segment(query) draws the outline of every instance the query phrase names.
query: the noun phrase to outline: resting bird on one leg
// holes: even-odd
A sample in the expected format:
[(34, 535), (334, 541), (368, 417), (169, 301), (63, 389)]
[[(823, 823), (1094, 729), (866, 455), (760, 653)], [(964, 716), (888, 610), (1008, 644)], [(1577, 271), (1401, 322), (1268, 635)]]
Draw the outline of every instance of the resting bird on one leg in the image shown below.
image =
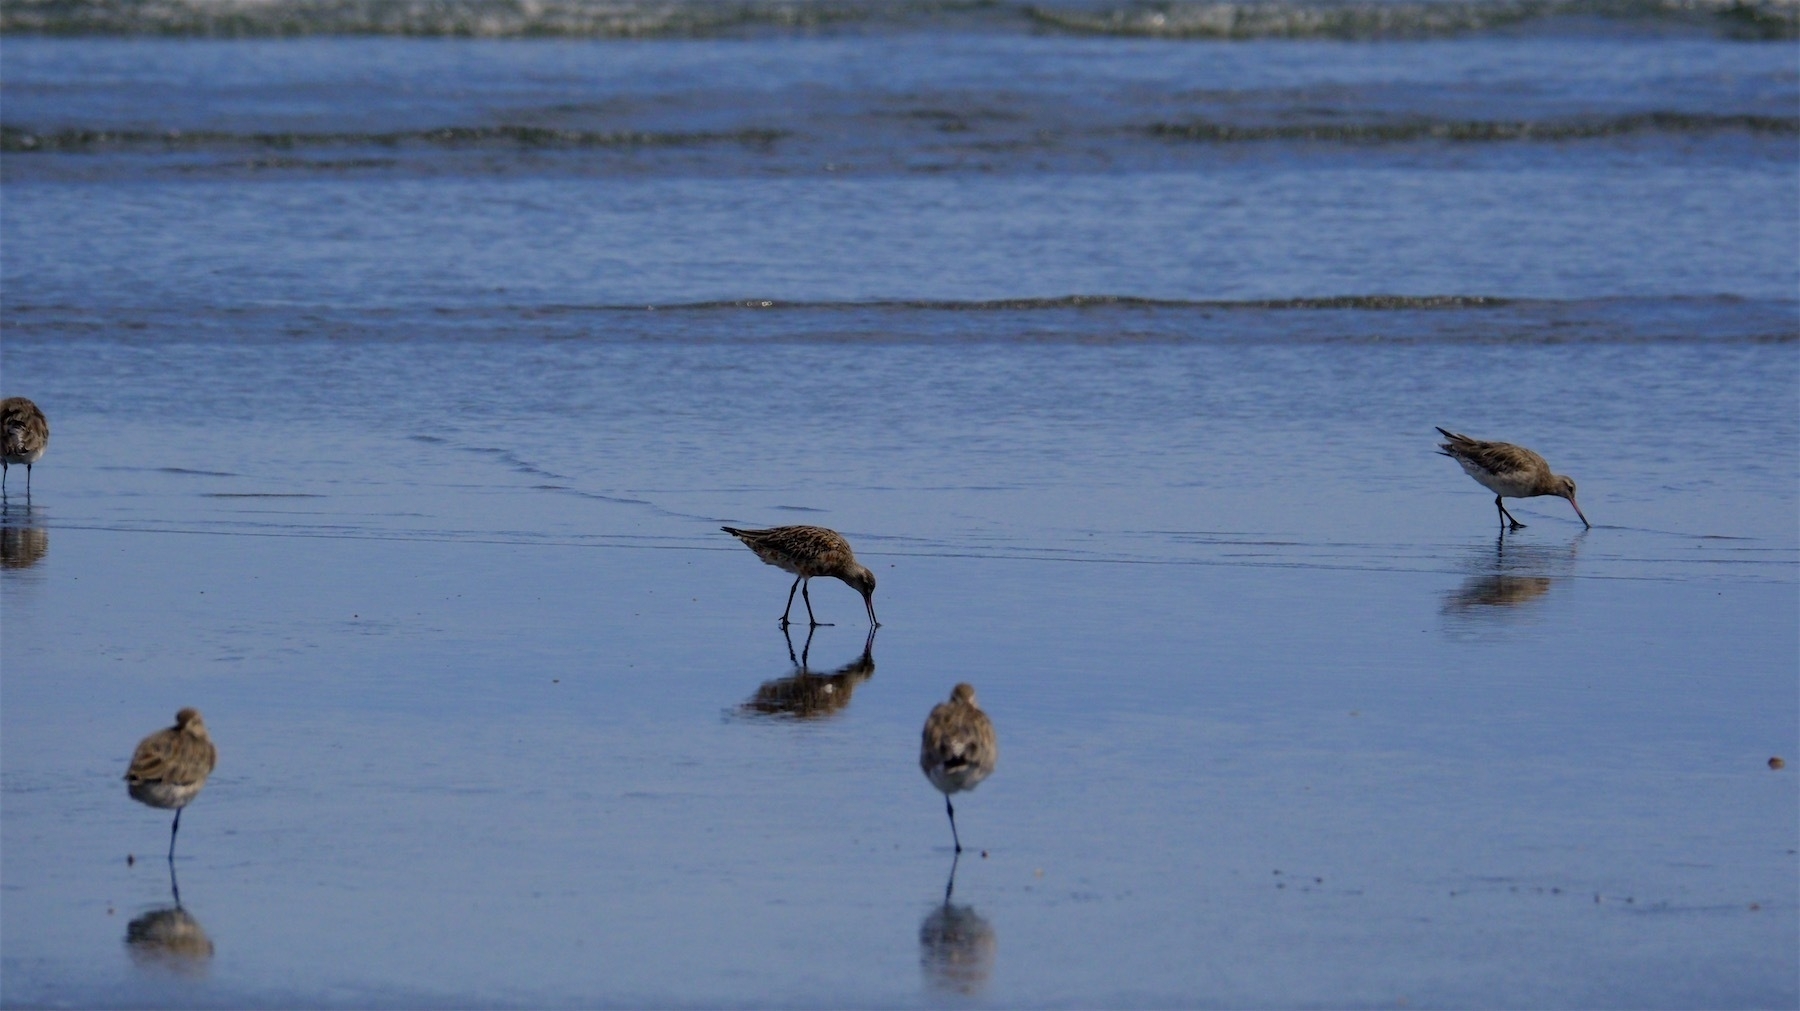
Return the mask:
[(932, 784), (944, 794), (956, 853), (962, 852), (954, 818), (954, 809), (949, 797), (954, 793), (973, 789), (994, 771), (998, 756), (997, 737), (991, 720), (978, 704), (974, 688), (965, 682), (954, 687), (949, 701), (934, 706), (923, 728), (919, 766)]
[(1495, 503), (1500, 515), (1502, 528), (1520, 529), (1526, 526), (1508, 512), (1502, 503), (1502, 497), (1532, 497), (1550, 495), (1567, 498), (1586, 527), (1592, 528), (1576, 502), (1576, 483), (1569, 476), (1553, 474), (1544, 457), (1529, 449), (1508, 443), (1481, 441), (1437, 427), (1438, 431), (1449, 440), (1439, 445), (1439, 453), (1457, 461), (1474, 480), (1496, 494)]
[(0, 494), (4, 491), (6, 474), (12, 464), (24, 464), (27, 468), (27, 497), (30, 495), (32, 466), (44, 454), (49, 437), (49, 426), (43, 411), (32, 401), (24, 397), (10, 397), (0, 401)]
[(831, 624), (817, 622), (810, 605), (808, 586), (810, 578), (817, 576), (831, 576), (839, 579), (858, 591), (863, 597), (871, 627), (879, 627), (871, 600), (876, 584), (874, 573), (856, 561), (849, 543), (838, 532), (818, 526), (795, 525), (755, 530), (723, 526), (722, 530), (736, 537), (755, 552), (764, 562), (796, 575), (781, 621), (783, 629), (788, 625), (794, 592), (798, 589), (807, 608), (811, 625)]
[(177, 712), (175, 726), (158, 731), (144, 738), (137, 747), (125, 777), (132, 798), (152, 807), (175, 810), (168, 860), (172, 863), (181, 810), (198, 795), (216, 764), (217, 752), (199, 711), (190, 707)]

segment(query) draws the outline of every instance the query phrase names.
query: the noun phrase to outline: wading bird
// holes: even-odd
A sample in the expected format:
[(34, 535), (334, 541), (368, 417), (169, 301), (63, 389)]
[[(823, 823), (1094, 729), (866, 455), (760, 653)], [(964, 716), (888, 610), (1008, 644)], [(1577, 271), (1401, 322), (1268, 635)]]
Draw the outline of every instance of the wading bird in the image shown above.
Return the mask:
[(973, 789), (993, 772), (998, 756), (997, 737), (991, 720), (978, 704), (974, 688), (966, 683), (958, 683), (953, 690), (949, 701), (935, 705), (923, 727), (919, 765), (932, 784), (944, 794), (956, 853), (962, 852), (950, 796), (954, 793)]
[(807, 608), (810, 623), (815, 626), (829, 623), (818, 623), (811, 608), (807, 585), (814, 576), (830, 576), (840, 579), (863, 596), (871, 627), (879, 627), (872, 601), (877, 579), (870, 570), (856, 561), (849, 543), (835, 531), (818, 526), (794, 525), (756, 530), (722, 527), (723, 531), (736, 537), (757, 554), (764, 562), (796, 575), (781, 622), (783, 628), (789, 624), (789, 614), (795, 590), (799, 590)]
[(1501, 501), (1503, 497), (1532, 497), (1550, 495), (1567, 498), (1586, 527), (1591, 527), (1576, 502), (1576, 482), (1568, 476), (1553, 474), (1544, 457), (1529, 449), (1508, 443), (1481, 441), (1437, 427), (1438, 431), (1448, 440), (1439, 446), (1440, 453), (1457, 461), (1474, 480), (1496, 494), (1495, 503), (1500, 515), (1503, 529), (1509, 524), (1514, 531), (1525, 526), (1508, 512)]
[(27, 497), (30, 495), (32, 466), (44, 454), (49, 438), (49, 428), (46, 416), (34, 402), (24, 397), (10, 397), (0, 401), (0, 493), (4, 492), (6, 474), (13, 464), (24, 464), (27, 469)]
[(150, 734), (138, 744), (125, 778), (132, 798), (152, 807), (175, 810), (168, 859), (172, 863), (181, 810), (198, 795), (216, 764), (217, 752), (199, 711), (190, 707), (178, 711), (175, 725)]

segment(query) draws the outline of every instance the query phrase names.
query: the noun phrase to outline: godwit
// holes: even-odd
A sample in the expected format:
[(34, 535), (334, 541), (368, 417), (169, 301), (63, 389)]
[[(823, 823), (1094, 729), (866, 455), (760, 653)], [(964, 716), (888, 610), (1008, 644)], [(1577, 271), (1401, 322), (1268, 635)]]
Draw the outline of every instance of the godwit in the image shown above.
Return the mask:
[(974, 688), (966, 683), (959, 683), (952, 691), (949, 701), (936, 705), (926, 720), (923, 730), (919, 766), (935, 787), (945, 794), (956, 854), (962, 851), (954, 820), (954, 809), (949, 797), (954, 793), (973, 789), (993, 771), (998, 757), (997, 738), (991, 721), (978, 704)]
[(12, 464), (24, 464), (27, 468), (27, 495), (30, 495), (32, 465), (44, 454), (49, 437), (49, 427), (44, 412), (32, 401), (23, 397), (10, 397), (0, 401), (0, 493), (4, 492), (5, 478)]
[(810, 525), (794, 525), (756, 530), (741, 529), (725, 526), (720, 528), (739, 539), (765, 562), (796, 575), (781, 621), (783, 629), (790, 623), (788, 618), (795, 589), (800, 591), (812, 625), (831, 624), (817, 622), (812, 612), (807, 586), (814, 576), (831, 576), (839, 579), (858, 591), (863, 597), (872, 629), (879, 626), (872, 603), (876, 580), (872, 572), (857, 562), (847, 541), (834, 530)]
[(1508, 443), (1480, 441), (1437, 427), (1438, 431), (1449, 440), (1439, 445), (1440, 453), (1456, 460), (1473, 479), (1496, 494), (1495, 504), (1500, 514), (1503, 529), (1510, 521), (1510, 529), (1517, 530), (1525, 526), (1507, 511), (1502, 502), (1502, 497), (1531, 497), (1552, 495), (1568, 499), (1586, 527), (1592, 528), (1576, 502), (1576, 482), (1568, 476), (1553, 474), (1544, 457), (1529, 449)]
[(131, 798), (153, 807), (177, 811), (172, 825), (169, 859), (172, 863), (181, 810), (197, 796), (216, 764), (217, 752), (199, 710), (184, 707), (177, 713), (175, 726), (160, 730), (144, 738), (138, 745), (125, 778)]

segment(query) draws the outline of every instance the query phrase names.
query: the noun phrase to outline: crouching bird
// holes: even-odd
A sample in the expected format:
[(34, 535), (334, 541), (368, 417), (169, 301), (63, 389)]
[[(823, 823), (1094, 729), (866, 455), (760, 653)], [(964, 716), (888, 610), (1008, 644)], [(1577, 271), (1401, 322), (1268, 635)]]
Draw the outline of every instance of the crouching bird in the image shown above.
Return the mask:
[(138, 744), (125, 778), (131, 798), (152, 807), (175, 810), (168, 859), (172, 863), (181, 810), (198, 795), (216, 764), (217, 752), (199, 711), (190, 707), (177, 712), (175, 725), (150, 734)]

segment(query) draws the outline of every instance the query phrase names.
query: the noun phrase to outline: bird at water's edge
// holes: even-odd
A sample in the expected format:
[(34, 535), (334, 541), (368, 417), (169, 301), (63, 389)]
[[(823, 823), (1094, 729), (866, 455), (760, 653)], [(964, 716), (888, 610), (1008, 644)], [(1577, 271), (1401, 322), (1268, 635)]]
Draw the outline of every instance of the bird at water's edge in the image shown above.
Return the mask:
[(190, 707), (178, 711), (175, 725), (150, 734), (138, 744), (125, 777), (131, 798), (152, 807), (176, 810), (171, 830), (169, 859), (172, 863), (181, 810), (198, 795), (216, 764), (217, 752), (199, 711)]
[(997, 737), (991, 720), (979, 706), (974, 688), (966, 683), (959, 683), (953, 690), (949, 700), (934, 707), (927, 719), (922, 732), (920, 767), (932, 784), (944, 794), (956, 853), (962, 852), (954, 818), (954, 809), (950, 799), (952, 794), (973, 789), (994, 771), (998, 756)]
[(755, 530), (722, 526), (721, 530), (736, 537), (757, 554), (764, 562), (796, 575), (781, 622), (784, 629), (788, 624), (794, 592), (799, 589), (812, 625), (830, 624), (817, 622), (810, 605), (809, 580), (816, 576), (830, 576), (839, 579), (858, 591), (863, 597), (871, 627), (879, 627), (871, 599), (876, 585), (875, 575), (857, 561), (849, 544), (838, 532), (818, 526), (795, 525)]
[(43, 411), (32, 401), (24, 397), (10, 397), (0, 401), (0, 492), (4, 491), (6, 474), (14, 463), (27, 466), (27, 497), (30, 493), (32, 466), (44, 454), (49, 437), (49, 426)]
[(1495, 503), (1500, 515), (1502, 528), (1520, 529), (1526, 526), (1508, 512), (1501, 501), (1503, 497), (1532, 497), (1550, 495), (1566, 498), (1586, 527), (1592, 527), (1576, 502), (1576, 483), (1570, 476), (1553, 474), (1544, 457), (1529, 449), (1508, 443), (1477, 440), (1437, 427), (1447, 441), (1439, 445), (1439, 453), (1456, 460), (1473, 479), (1496, 494)]

